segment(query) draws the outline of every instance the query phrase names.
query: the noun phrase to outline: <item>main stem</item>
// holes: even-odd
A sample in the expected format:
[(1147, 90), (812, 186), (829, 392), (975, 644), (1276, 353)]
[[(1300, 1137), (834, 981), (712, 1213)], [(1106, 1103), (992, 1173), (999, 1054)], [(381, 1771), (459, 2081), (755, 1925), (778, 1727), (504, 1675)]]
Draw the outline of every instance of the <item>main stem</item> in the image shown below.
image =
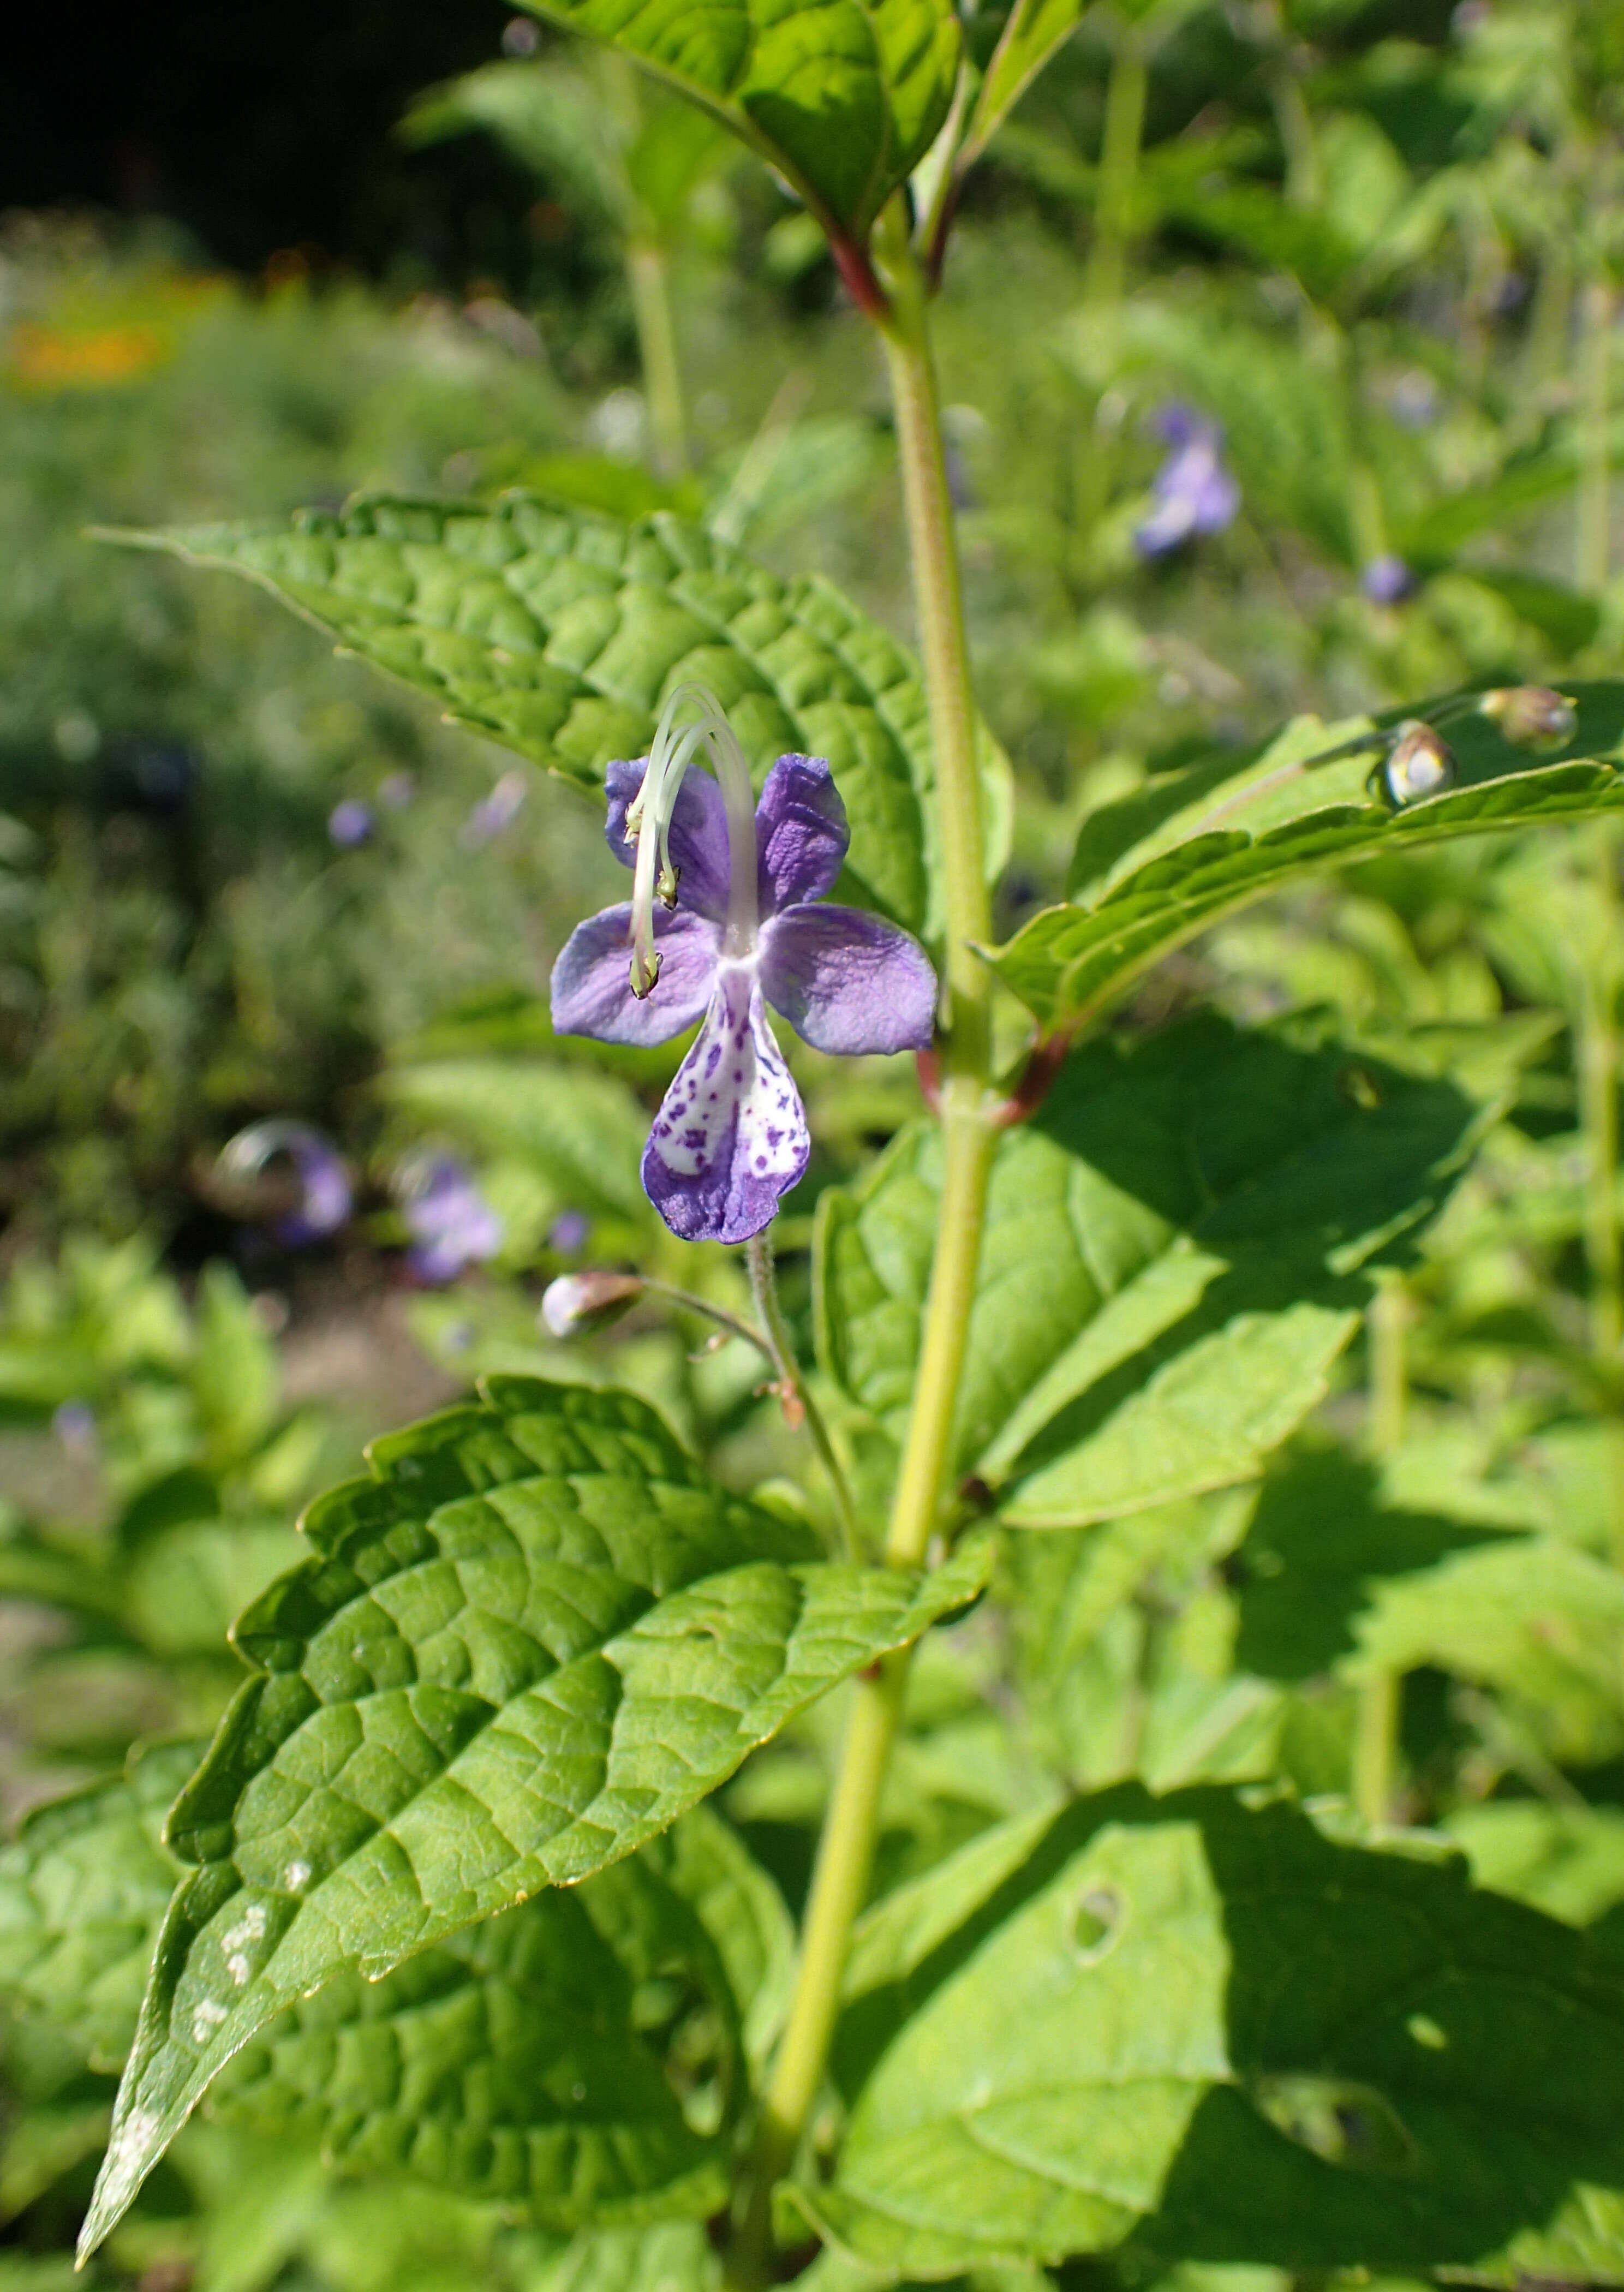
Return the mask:
[[(944, 894), (946, 1023), (941, 1081), (942, 1185), (912, 1410), (888, 1527), (885, 1559), (896, 1568), (917, 1568), (945, 1513), (953, 1425), (974, 1289), (994, 1141), (990, 1069), (990, 974), (975, 950), (991, 932), (975, 747), (977, 724), (965, 635), (960, 579), (925, 294), (899, 201), (881, 222), (876, 247), (893, 301), (882, 330), (895, 416), (916, 609), (934, 754), (937, 835)], [(909, 1650), (885, 1657), (859, 1679), (836, 1784), (819, 1846), (806, 1910), (796, 1991), (765, 2097), (748, 2203), (731, 2274), (744, 2287), (765, 2281), (772, 2255), (772, 2188), (794, 2159), (823, 2081), (851, 1930), (869, 1891), (883, 1788), (906, 1696)]]

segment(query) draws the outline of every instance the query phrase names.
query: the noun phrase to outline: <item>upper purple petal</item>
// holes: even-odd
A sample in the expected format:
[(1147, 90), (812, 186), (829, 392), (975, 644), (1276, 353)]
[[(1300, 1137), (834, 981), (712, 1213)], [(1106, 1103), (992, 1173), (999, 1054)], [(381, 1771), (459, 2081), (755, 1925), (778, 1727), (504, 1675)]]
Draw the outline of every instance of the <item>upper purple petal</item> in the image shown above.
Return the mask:
[[(678, 907), (719, 921), (726, 912), (730, 882), (729, 845), (723, 802), (718, 783), (707, 771), (691, 763), (685, 772), (673, 807), (667, 848), (678, 876)], [(636, 844), (626, 840), (626, 814), (641, 787), (647, 761), (610, 763), (606, 771), (607, 813), (606, 835), (610, 851), (628, 868), (634, 864)]]
[(653, 919), (654, 943), (660, 957), (659, 976), (649, 995), (640, 999), (633, 994), (630, 982), (631, 904), (624, 903), (600, 912), (577, 927), (556, 960), (550, 982), (553, 1026), (560, 1034), (578, 1034), (613, 1043), (645, 1046), (660, 1044), (683, 1032), (704, 1013), (711, 998), (720, 950), (720, 928), (701, 916), (656, 908)]
[(768, 916), (789, 904), (821, 899), (835, 886), (851, 837), (845, 810), (826, 759), (794, 754), (780, 756), (768, 774), (757, 807), (758, 892), (762, 914)]
[(932, 965), (919, 945), (901, 929), (869, 913), (836, 906), (796, 907), (771, 919), (762, 930), (758, 971), (764, 997), (812, 1047), (835, 1054), (883, 1053), (928, 1047), (933, 1037), (938, 986)]
[(652, 1126), (642, 1160), (642, 1179), (648, 1196), (671, 1231), (683, 1239), (739, 1243), (762, 1231), (775, 1215), (780, 1197), (804, 1174), (811, 1147), (803, 1104), (767, 1022), (753, 965), (724, 963), (718, 971), (715, 997), (700, 1034), (678, 1070)]

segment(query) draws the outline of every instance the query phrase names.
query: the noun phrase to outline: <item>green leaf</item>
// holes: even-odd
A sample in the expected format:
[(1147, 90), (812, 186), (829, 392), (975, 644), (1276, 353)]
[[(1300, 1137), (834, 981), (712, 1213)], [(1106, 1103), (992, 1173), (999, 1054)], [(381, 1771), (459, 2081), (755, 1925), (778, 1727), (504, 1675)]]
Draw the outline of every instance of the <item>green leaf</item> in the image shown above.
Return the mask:
[[(1102, 1043), (1071, 1057), (1036, 1118), (1006, 1134), (996, 1161), (957, 1418), (954, 1464), (992, 1485), (1012, 1525), (1079, 1525), (1248, 1477), (1322, 1393), (1329, 1365), (1350, 1334), (1365, 1292), (1358, 1271), (1435, 1208), (1485, 1118), (1450, 1080), (1361, 1057), (1300, 1029), (1243, 1034), (1208, 1016), (1137, 1044)], [(860, 1184), (820, 1198), (816, 1249), (820, 1357), (847, 1395), (895, 1433), (909, 1406), (940, 1184), (940, 1143), (933, 1126), (905, 1131)]]
[(1445, 1819), (1443, 1828), (1468, 1858), (1475, 1884), (1528, 1903), (1565, 1922), (1586, 1926), (1624, 1901), (1624, 1812), (1615, 1807), (1555, 1804), (1538, 1800), (1499, 1800), (1458, 1809)]
[(1071, 875), (1073, 903), (1043, 910), (989, 960), (1047, 1029), (1077, 1029), (1091, 1021), (1150, 965), (1211, 922), (1302, 874), (1450, 838), (1624, 810), (1624, 786), (1614, 763), (1624, 752), (1624, 684), (1575, 686), (1580, 723), (1564, 757), (1535, 763), (1477, 715), (1449, 724), (1462, 784), (1396, 812), (1365, 794), (1371, 753), (1315, 761), (1370, 730), (1367, 719), (1329, 726), (1301, 718), (1242, 766), (1223, 758), (1191, 767), (1094, 816), (1085, 827)]
[(526, 0), (537, 14), (613, 44), (715, 114), (782, 174), (833, 238), (864, 247), (874, 217), (926, 153), (948, 112), (958, 69), (961, 43), (957, 17), (940, 0), (719, 0), (700, 13), (678, 3), (634, 9), (624, 0)]
[(626, 1395), (501, 1377), (472, 1404), (374, 1443), (370, 1478), (345, 1484), (312, 1505), (303, 1524), (316, 1555), (252, 1604), (233, 1635), (258, 1675), (240, 1689), (203, 1764), (170, 1815), (170, 1846), (199, 1867), (179, 1887), (165, 1923), (84, 2247), (101, 2242), (215, 2073), (271, 2016), (350, 1966), (370, 1977), (549, 1885), (575, 1883), (626, 1855), (727, 1780), (753, 1748), (841, 1679), (976, 1596), (991, 1562), (987, 1541), (973, 1538), (933, 1577), (807, 1562), (803, 1531), (717, 1489), (647, 1406)]
[(1624, 1638), (1624, 1574), (1558, 1537), (1499, 1536), (1444, 1560), (1432, 1570), (1385, 1583), (1359, 1624), (1359, 1651), (1345, 1667), (1354, 1675), (1377, 1670), (1398, 1673), (1430, 1666), (1507, 1693), (1525, 1703), (1552, 1755), (1560, 1763), (1595, 1764), (1624, 1750), (1624, 1681), (1620, 1677), (1618, 1651)]
[(0, 1986), (17, 2005), (60, 2028), (95, 2066), (116, 2070), (127, 2054), (149, 1964), (154, 1936), (174, 1885), (177, 1865), (158, 1843), (164, 1812), (196, 1764), (196, 1745), (164, 1745), (134, 1756), (128, 1773), (38, 1808), (25, 1822), (16, 1842), (0, 1851)]
[(958, 164), (967, 167), (984, 150), (1028, 87), (1071, 36), (1085, 12), (1087, 0), (1014, 0), (981, 85)]
[[(636, 1855), (573, 1890), (554, 1890), (417, 1955), (376, 1983), (348, 1969), (280, 2015), (230, 2066), (212, 2095), (210, 2113), (276, 2135), (319, 2141), (323, 2156), (357, 2170), (408, 2172), (468, 2197), (516, 2205), (538, 2223), (566, 2233), (590, 2223), (710, 2213), (727, 2197), (726, 2137), (741, 2088), (737, 2008), (707, 1928), (651, 1859)], [(711, 2080), (683, 2104), (665, 2065), (675, 2034), (692, 2082)]]
[(799, 2202), (846, 2247), (896, 2274), (935, 2278), (1003, 2256), (1052, 2261), (1132, 2243), (1146, 2258), (1398, 2272), (1491, 2266), (1523, 2234), (1624, 2187), (1624, 1976), (1568, 1927), (1466, 1884), (1461, 1863), (1336, 1844), (1291, 1807), (1254, 1808), (1210, 1788), (1157, 1801), (1129, 1787), (986, 1838), (873, 1911), (859, 1929), (837, 2059), (854, 2102), (835, 2181)]
[(642, 1850), (642, 1858), (662, 1873), (666, 1882), (693, 1910), (713, 1941), (739, 2014), (745, 2053), (753, 2064), (764, 2060), (777, 2035), (789, 2000), (796, 1960), (796, 1928), (780, 1890), (731, 1826), (702, 1804)]
[[(290, 525), (217, 526), (119, 537), (255, 579), (365, 659), (437, 698), (449, 716), (601, 795), (606, 763), (646, 755), (664, 698), (685, 681), (708, 684), (723, 703), (759, 779), (777, 754), (797, 750), (829, 760), (852, 822), (846, 878), (860, 896), (913, 930), (934, 927), (934, 784), (924, 686), (907, 651), (818, 575), (785, 581), (699, 529), (661, 512), (630, 524), (516, 492), (489, 508), (361, 496), (337, 514), (305, 511)], [(990, 866), (999, 866), (1007, 843), (1007, 763), (983, 734), (983, 771), (992, 827)], [(862, 12), (852, 0), (790, 13), (831, 21)]]
[(530, 2292), (721, 2292), (721, 2264), (702, 2227), (686, 2223), (667, 2223), (649, 2229), (608, 2231), (579, 2238), (563, 2252), (549, 2259), (526, 2280)]

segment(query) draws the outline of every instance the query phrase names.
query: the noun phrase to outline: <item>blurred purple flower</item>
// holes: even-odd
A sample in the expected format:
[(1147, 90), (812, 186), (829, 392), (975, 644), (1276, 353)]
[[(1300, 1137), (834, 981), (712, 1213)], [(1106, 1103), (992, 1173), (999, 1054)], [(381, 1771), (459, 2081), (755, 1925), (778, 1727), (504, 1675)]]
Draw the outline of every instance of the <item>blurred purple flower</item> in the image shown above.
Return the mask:
[(1441, 397), (1433, 377), (1423, 368), (1417, 367), (1407, 370), (1394, 384), (1388, 400), (1390, 411), (1401, 426), (1415, 432), (1427, 427), (1438, 417)]
[(278, 1157), (287, 1158), (297, 1183), (298, 1194), (292, 1207), (272, 1220), (270, 1231), (285, 1247), (298, 1248), (328, 1238), (349, 1222), (354, 1202), (346, 1166), (334, 1144), (314, 1127), (295, 1121), (274, 1120), (255, 1125), (237, 1134), (221, 1152), (221, 1166), (231, 1177), (259, 1177)]
[(1400, 602), (1411, 594), (1416, 585), (1414, 574), (1402, 559), (1391, 553), (1383, 553), (1363, 567), (1360, 578), (1361, 592), (1367, 600), (1378, 605), (1388, 606)]
[(547, 1237), (549, 1247), (562, 1254), (571, 1254), (584, 1247), (590, 1231), (590, 1221), (585, 1213), (574, 1208), (562, 1212), (552, 1226)]
[(1153, 480), (1154, 509), (1135, 529), (1135, 545), (1146, 557), (1168, 553), (1195, 535), (1220, 532), (1234, 519), (1241, 498), (1238, 483), (1222, 461), (1222, 425), (1176, 402), (1162, 408), (1155, 419), (1155, 428), (1170, 450)]
[(348, 798), (340, 802), (330, 813), (327, 824), (329, 837), (334, 843), (343, 849), (351, 849), (366, 843), (373, 835), (375, 822), (371, 807), (360, 798)]
[(408, 807), (416, 795), (416, 777), (408, 771), (400, 770), (389, 773), (379, 784), (376, 793), (378, 801), (389, 811), (400, 811)]
[(408, 1262), (420, 1279), (436, 1287), (454, 1280), (470, 1263), (481, 1263), (495, 1255), (504, 1240), (504, 1223), (481, 1195), (470, 1170), (451, 1156), (434, 1158), (403, 1205), (404, 1220), (414, 1239), (408, 1254)]
[[(938, 989), (928, 958), (909, 934), (871, 913), (822, 904), (839, 874), (851, 836), (828, 761), (790, 753), (776, 760), (756, 803), (745, 758), (715, 700), (694, 691), (669, 701), (647, 764), (612, 762), (607, 771), (609, 847), (635, 872), (633, 901), (604, 909), (576, 928), (551, 977), (554, 1029), (634, 1045), (664, 1043), (704, 1020), (653, 1123), (641, 1168), (645, 1190), (671, 1231), (683, 1239), (740, 1243), (764, 1230), (805, 1169), (811, 1148), (804, 1110), (765, 1015), (771, 1003), (814, 1048), (838, 1054), (891, 1053), (929, 1045)], [(677, 734), (674, 715), (690, 697), (707, 711), (699, 724)], [(719, 777), (689, 764), (703, 738)]]
[(525, 801), (529, 787), (524, 773), (516, 768), (503, 774), (484, 799), (471, 811), (462, 830), (461, 842), (465, 849), (477, 850), (503, 833), (511, 825)]
[(93, 1454), (97, 1444), (96, 1416), (90, 1405), (82, 1400), (74, 1399), (63, 1402), (56, 1408), (52, 1420), (53, 1430), (60, 1444), (70, 1453), (81, 1456)]

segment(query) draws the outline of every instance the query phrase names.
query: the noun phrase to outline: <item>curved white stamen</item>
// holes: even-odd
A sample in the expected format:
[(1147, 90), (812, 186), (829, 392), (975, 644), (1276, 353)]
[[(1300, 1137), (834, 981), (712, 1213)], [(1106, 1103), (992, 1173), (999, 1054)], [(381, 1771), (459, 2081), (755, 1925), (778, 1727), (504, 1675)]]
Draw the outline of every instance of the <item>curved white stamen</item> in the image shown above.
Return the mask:
[[(675, 905), (676, 875), (670, 860), (669, 839), (673, 812), (688, 766), (703, 745), (723, 795), (729, 847), (730, 880), (724, 946), (728, 955), (743, 959), (755, 953), (759, 922), (756, 887), (757, 863), (754, 792), (743, 752), (715, 697), (703, 687), (683, 684), (669, 696), (660, 717), (641, 786), (626, 813), (626, 835), (637, 843), (633, 894), (631, 985), (640, 998), (651, 991), (658, 977), (659, 957), (653, 933), (655, 898), (668, 907)], [(699, 710), (698, 720), (678, 731), (678, 717), (690, 709)]]

